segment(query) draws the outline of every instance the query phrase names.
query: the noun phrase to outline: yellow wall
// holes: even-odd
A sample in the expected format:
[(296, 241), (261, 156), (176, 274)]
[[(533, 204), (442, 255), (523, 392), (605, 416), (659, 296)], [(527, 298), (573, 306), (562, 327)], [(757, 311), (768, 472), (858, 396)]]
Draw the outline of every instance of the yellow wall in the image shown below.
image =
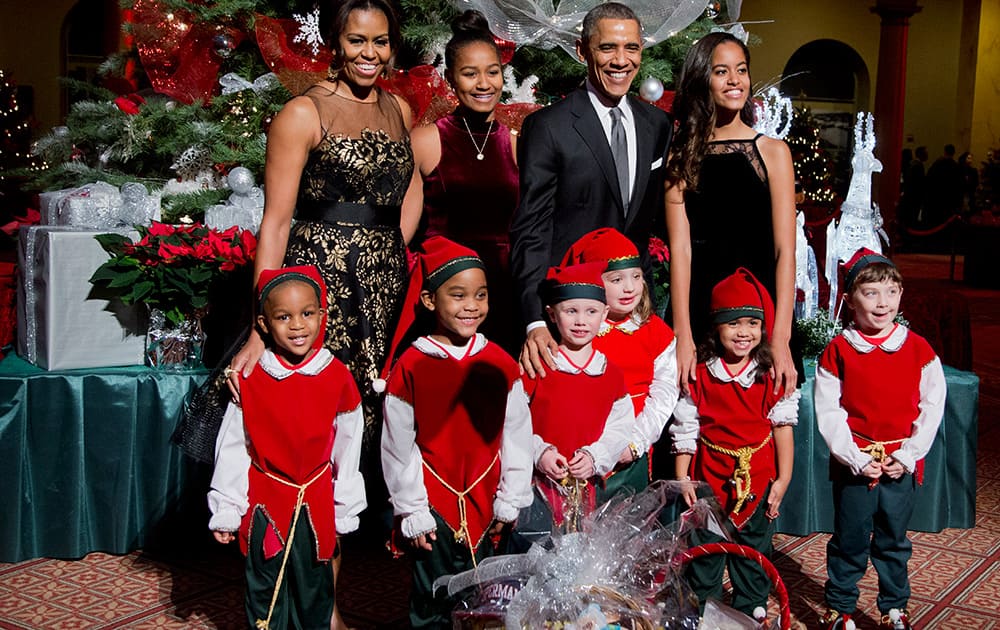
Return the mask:
[[(927, 145), (932, 160), (940, 154), (945, 143), (955, 143), (959, 152), (966, 150), (967, 146), (958, 146), (960, 138), (968, 136), (968, 132), (962, 133), (962, 127), (968, 124), (968, 113), (960, 122), (955, 101), (970, 98), (968, 86), (960, 90), (958, 83), (960, 64), (975, 61), (964, 57), (960, 46), (963, 2), (959, 0), (920, 0), (922, 10), (910, 19), (906, 84), (906, 103), (904, 115), (904, 146)], [(767, 24), (748, 24), (747, 28), (762, 40), (751, 50), (754, 81), (760, 84), (780, 75), (792, 54), (803, 45), (818, 39), (835, 39), (852, 47), (863, 59), (869, 72), (871, 87), (868, 102), (857, 104), (860, 109), (871, 111), (874, 107), (877, 80), (880, 28), (880, 17), (870, 11), (876, 0), (840, 0), (834, 4), (827, 0), (744, 0), (741, 17), (744, 21), (775, 20)], [(1000, 78), (996, 70), (1000, 57), (1000, 35), (996, 27), (999, 0), (983, 0), (983, 4), (993, 4), (994, 62), (992, 76), (995, 86), (993, 100), (982, 108), (984, 119), (1000, 96)], [(977, 72), (977, 95), (984, 79), (984, 72)], [(996, 134), (1000, 134), (1000, 126), (994, 117)]]
[(40, 133), (60, 123), (60, 90), (58, 79), (61, 74), (61, 29), (64, 18), (77, 0), (0, 0), (0, 67), (4, 68), (18, 85), (31, 85), (34, 89), (35, 115), (40, 125)]
[(978, 163), (984, 159), (988, 149), (1000, 150), (1000, 0), (983, 0), (980, 21), (978, 60), (976, 68), (975, 93), (972, 124), (972, 150)]

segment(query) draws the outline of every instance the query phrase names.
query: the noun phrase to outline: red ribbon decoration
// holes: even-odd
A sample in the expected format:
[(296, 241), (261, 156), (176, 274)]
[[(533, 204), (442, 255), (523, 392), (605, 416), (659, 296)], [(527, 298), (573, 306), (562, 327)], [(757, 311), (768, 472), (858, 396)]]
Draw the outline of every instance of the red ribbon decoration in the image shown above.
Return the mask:
[(495, 35), (494, 34), (493, 39), (499, 50), (500, 54), (500, 60), (502, 65), (507, 65), (513, 57), (516, 50), (516, 46), (515, 42), (501, 38)]
[(140, 59), (154, 90), (180, 102), (190, 104), (196, 101), (209, 103), (216, 89), (221, 59), (216, 53), (213, 38), (221, 34), (228, 35), (237, 47), (246, 35), (237, 29), (221, 25), (209, 25), (196, 22), (189, 12), (167, 9), (155, 0), (138, 0), (133, 8), (133, 30)]

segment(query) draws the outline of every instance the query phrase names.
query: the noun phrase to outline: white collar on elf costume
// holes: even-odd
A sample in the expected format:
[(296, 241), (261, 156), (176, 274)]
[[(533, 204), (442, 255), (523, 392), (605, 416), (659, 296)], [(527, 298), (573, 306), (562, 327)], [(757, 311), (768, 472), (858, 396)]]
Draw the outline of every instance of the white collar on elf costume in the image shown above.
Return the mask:
[(593, 353), (587, 362), (581, 366), (573, 363), (560, 351), (553, 356), (557, 370), (571, 374), (577, 374), (582, 373), (592, 376), (598, 376), (604, 374), (607, 364), (607, 360), (604, 354), (593, 348)]
[(878, 344), (874, 344), (866, 338), (853, 326), (844, 328), (841, 334), (856, 351), (866, 354), (872, 351), (876, 348), (880, 348), (887, 352), (896, 352), (901, 348), (905, 341), (907, 336), (908, 330), (904, 325), (896, 324), (892, 332), (883, 340)]
[(259, 362), (260, 367), (268, 374), (277, 380), (281, 380), (296, 373), (308, 376), (313, 376), (319, 373), (329, 365), (334, 358), (327, 348), (319, 348), (314, 355), (304, 362), (294, 367), (290, 367), (269, 349), (265, 350)]
[(756, 359), (751, 359), (745, 367), (736, 375), (732, 375), (719, 357), (713, 357), (706, 362), (706, 368), (711, 375), (724, 383), (735, 382), (745, 389), (750, 388), (755, 382), (756, 374), (758, 366)]
[(628, 318), (620, 322), (615, 322), (605, 319), (602, 323), (597, 336), (603, 336), (616, 329), (626, 334), (631, 335), (641, 328), (641, 323), (634, 314)]
[(455, 346), (448, 344), (443, 344), (435, 340), (428, 336), (423, 336), (416, 339), (412, 344), (413, 347), (426, 355), (438, 358), (446, 358), (450, 357), (459, 360), (476, 355), (485, 348), (488, 342), (484, 335), (480, 333), (476, 333), (465, 346)]

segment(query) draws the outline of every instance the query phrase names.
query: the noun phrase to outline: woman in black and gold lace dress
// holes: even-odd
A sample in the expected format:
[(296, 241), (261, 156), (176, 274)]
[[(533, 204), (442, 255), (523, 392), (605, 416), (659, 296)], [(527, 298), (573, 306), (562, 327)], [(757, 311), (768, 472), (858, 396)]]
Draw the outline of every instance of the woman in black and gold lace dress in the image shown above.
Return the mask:
[[(361, 392), (365, 414), (365, 459), (377, 459), (380, 403), (371, 385), (384, 361), (407, 278), (405, 247), (400, 228), (402, 198), (411, 183), (413, 162), (408, 133), (412, 118), (409, 107), (400, 99), (376, 87), (376, 79), (388, 70), (401, 41), (398, 22), (386, 0), (345, 0), (339, 3), (320, 3), (320, 25), (325, 27), (324, 40), (332, 45), (334, 56), (329, 76), (287, 103), (274, 119), (268, 134), (265, 174), (265, 205), (255, 264), (255, 279), (263, 269), (306, 264), (316, 265), (328, 285), (329, 301), (325, 346), (351, 370)], [(230, 363), (230, 388), (238, 387), (236, 372), (250, 373), (264, 349), (256, 330)]]

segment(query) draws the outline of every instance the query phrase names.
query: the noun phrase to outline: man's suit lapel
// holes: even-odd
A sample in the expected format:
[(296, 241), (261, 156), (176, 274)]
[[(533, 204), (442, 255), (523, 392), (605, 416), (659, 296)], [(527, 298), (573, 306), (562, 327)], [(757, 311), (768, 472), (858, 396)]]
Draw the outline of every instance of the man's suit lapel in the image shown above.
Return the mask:
[(570, 96), (573, 100), (572, 112), (576, 118), (573, 126), (591, 152), (602, 173), (611, 192), (611, 197), (618, 200), (618, 211), (624, 213), (623, 204), (620, 197), (617, 173), (607, 138), (590, 101), (586, 89), (577, 89)]
[(633, 97), (626, 97), (631, 99), (630, 104), (635, 122), (636, 139), (636, 169), (629, 210), (626, 216), (626, 225), (630, 224), (640, 213), (639, 211), (649, 179), (651, 166), (655, 158), (653, 154), (655, 146), (656, 135), (654, 126), (647, 116), (645, 111)]

